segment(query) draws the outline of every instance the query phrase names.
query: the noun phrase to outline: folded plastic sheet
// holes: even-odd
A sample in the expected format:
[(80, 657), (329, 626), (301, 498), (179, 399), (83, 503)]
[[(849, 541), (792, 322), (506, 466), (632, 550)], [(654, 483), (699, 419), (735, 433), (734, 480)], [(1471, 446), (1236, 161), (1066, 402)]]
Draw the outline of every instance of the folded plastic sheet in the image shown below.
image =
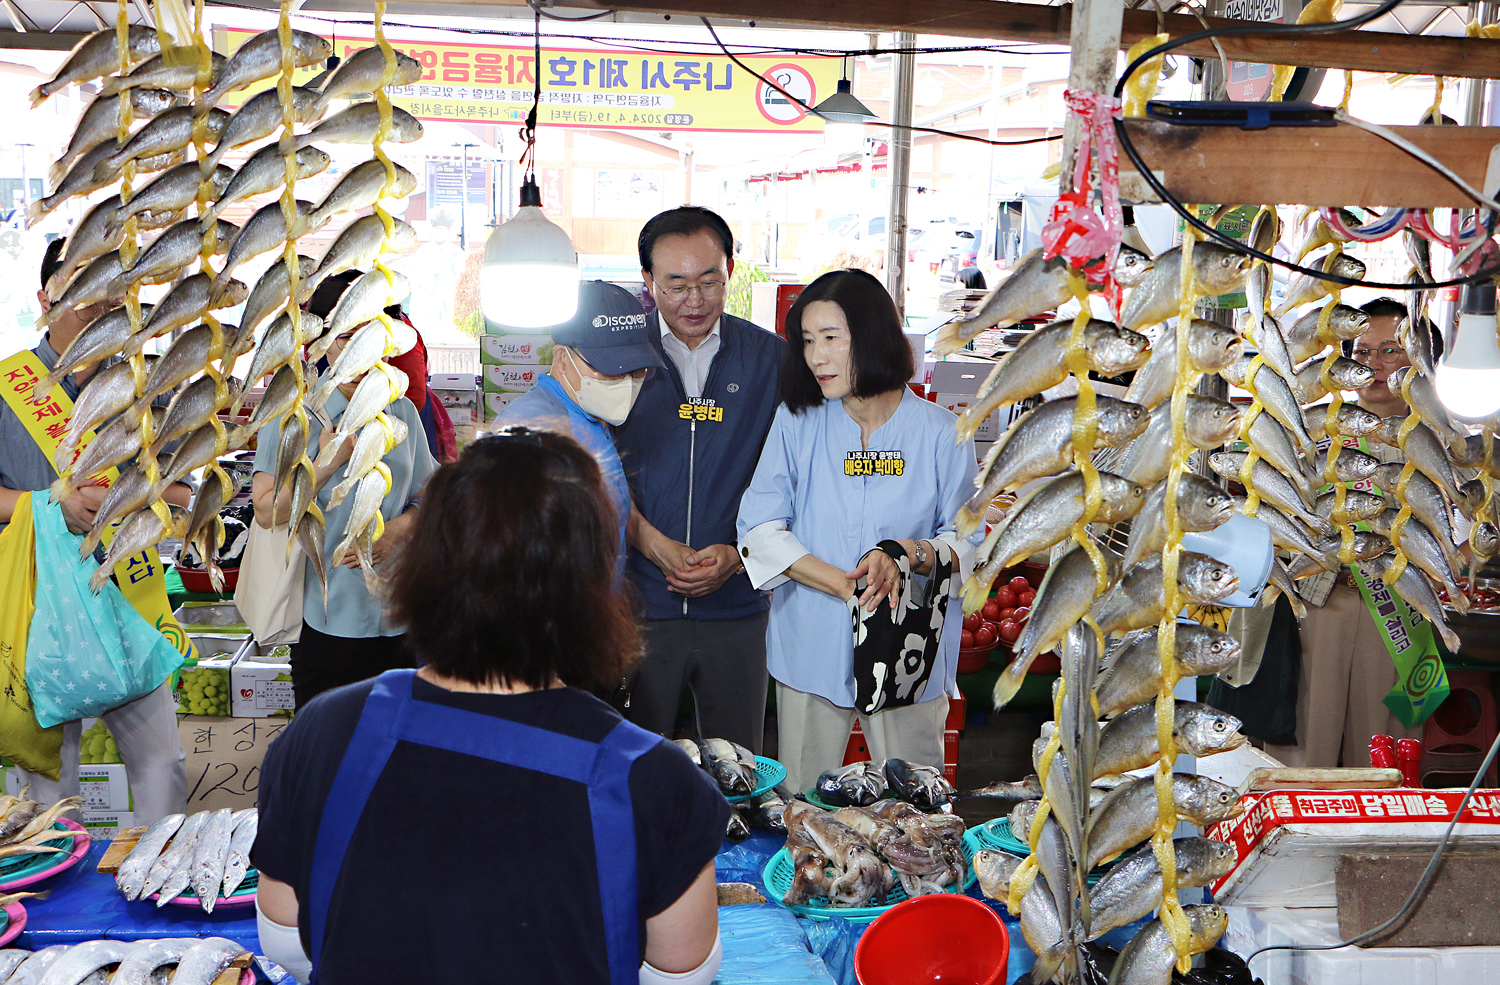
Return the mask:
[(832, 985), (836, 980), (820, 958), (811, 952), (803, 928), (809, 921), (799, 921), (794, 914), (776, 903), (727, 906), (719, 907), (719, 921), (724, 959), (714, 985)]

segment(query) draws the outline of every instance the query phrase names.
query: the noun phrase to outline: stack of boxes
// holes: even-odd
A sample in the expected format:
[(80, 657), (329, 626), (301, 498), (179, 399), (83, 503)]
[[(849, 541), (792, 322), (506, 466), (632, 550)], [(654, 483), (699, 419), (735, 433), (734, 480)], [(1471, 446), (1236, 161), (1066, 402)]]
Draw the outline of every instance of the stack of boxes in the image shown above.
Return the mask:
[(552, 354), (552, 343), (549, 335), (485, 335), (480, 338), (480, 355), (482, 370), (483, 419), (487, 423), (494, 421), (510, 402), (533, 387), (541, 375), (549, 372)]

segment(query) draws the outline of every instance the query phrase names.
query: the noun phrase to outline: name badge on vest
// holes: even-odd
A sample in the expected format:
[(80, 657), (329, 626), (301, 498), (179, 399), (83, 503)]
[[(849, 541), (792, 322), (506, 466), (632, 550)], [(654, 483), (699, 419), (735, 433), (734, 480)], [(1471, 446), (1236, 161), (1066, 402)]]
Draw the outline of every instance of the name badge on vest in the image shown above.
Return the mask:
[(714, 399), (699, 397), (689, 397), (686, 402), (679, 405), (678, 411), (680, 419), (689, 420), (723, 422), (724, 418), (724, 409), (718, 405)]
[(847, 476), (901, 476), (904, 471), (904, 457), (900, 450), (862, 450), (847, 452), (843, 473)]

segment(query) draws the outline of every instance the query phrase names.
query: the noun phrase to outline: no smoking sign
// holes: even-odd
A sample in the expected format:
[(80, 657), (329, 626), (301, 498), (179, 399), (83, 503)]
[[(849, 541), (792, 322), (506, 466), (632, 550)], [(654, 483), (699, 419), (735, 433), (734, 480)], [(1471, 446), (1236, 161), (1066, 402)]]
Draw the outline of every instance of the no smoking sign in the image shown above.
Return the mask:
[(763, 81), (758, 83), (755, 92), (756, 106), (764, 117), (774, 123), (785, 125), (797, 124), (808, 115), (805, 109), (786, 95), (787, 92), (809, 106), (815, 105), (816, 89), (813, 78), (803, 67), (790, 63), (784, 63), (773, 67), (764, 75), (786, 92), (781, 91)]

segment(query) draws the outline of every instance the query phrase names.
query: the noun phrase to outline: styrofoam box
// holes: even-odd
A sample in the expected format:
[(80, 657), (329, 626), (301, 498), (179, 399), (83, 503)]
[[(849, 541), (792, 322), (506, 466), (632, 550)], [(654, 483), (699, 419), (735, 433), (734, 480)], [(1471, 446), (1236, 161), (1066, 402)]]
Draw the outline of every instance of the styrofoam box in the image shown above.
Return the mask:
[(289, 662), (273, 658), (247, 655), (234, 663), (230, 673), (231, 715), (237, 718), (260, 718), (293, 711), (296, 706)]
[(485, 365), (484, 370), (484, 388), (486, 392), (510, 392), (525, 393), (534, 387), (538, 379), (545, 371), (542, 367), (536, 366), (498, 365)]
[[(125, 768), (123, 764), (81, 765), (78, 770), (80, 794), (84, 799), (83, 806), (84, 811), (98, 811), (111, 812), (130, 811), (133, 807)], [(6, 770), (5, 787), (7, 794), (19, 796), (22, 784), (20, 770)]]
[(480, 338), (481, 361), (486, 364), (507, 364), (536, 365), (540, 363), (543, 348), (551, 341), (550, 335), (486, 335)]
[[(1346, 948), (1324, 951), (1272, 951), (1254, 958), (1249, 966), (1254, 977), (1281, 985), (1443, 985), (1500, 981), (1500, 946), (1427, 948), (1407, 947)], [(1262, 947), (1281, 944), (1339, 944), (1337, 909), (1333, 907), (1264, 907), (1228, 906), (1229, 925), (1221, 944), (1238, 955), (1247, 955)]]
[[(961, 394), (938, 392), (935, 395), (935, 403), (961, 417), (976, 399), (974, 394)], [(1001, 411), (997, 410), (988, 415), (974, 432), (974, 440), (978, 442), (991, 443), (997, 440), (1001, 433)]]
[(484, 393), (485, 401), (485, 422), (493, 422), (511, 402), (520, 397), (523, 394), (513, 392), (505, 393), (492, 393)]
[(134, 826), (134, 811), (103, 811), (83, 810), (81, 814), (81, 822), (94, 842), (113, 840), (120, 831)]

